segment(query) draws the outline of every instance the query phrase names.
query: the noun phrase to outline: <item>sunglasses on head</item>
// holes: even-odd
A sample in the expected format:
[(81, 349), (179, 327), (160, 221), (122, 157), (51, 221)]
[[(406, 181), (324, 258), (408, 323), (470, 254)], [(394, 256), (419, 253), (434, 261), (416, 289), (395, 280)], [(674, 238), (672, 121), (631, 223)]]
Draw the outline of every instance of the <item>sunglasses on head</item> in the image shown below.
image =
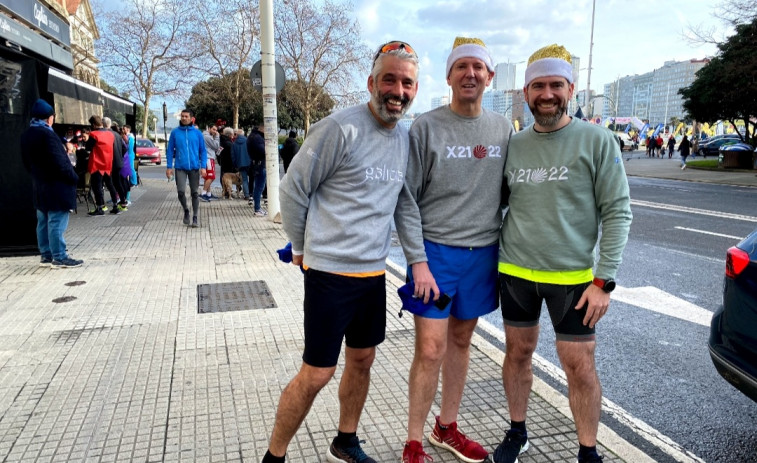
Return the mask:
[(373, 62), (375, 62), (381, 54), (382, 54), (397, 50), (402, 49), (411, 54), (416, 56), (416, 54), (412, 47), (408, 44), (404, 42), (400, 41), (392, 41), (383, 45), (377, 52), (374, 57)]

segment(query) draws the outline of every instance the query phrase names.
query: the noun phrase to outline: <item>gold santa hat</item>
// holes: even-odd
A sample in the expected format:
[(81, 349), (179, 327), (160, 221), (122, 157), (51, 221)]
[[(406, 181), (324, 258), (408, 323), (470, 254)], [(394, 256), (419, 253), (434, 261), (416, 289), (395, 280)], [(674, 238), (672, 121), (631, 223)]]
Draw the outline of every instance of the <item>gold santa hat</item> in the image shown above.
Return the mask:
[(528, 86), (531, 81), (537, 78), (552, 76), (564, 77), (570, 83), (574, 82), (571, 55), (564, 46), (553, 44), (542, 48), (533, 53), (529, 59), (525, 74), (525, 85)]
[(467, 57), (479, 59), (484, 62), (487, 68), (490, 72), (494, 72), (493, 60), (483, 41), (477, 38), (456, 37), (453, 46), (452, 50), (447, 60), (446, 69), (446, 76), (449, 77), (452, 66), (458, 59)]

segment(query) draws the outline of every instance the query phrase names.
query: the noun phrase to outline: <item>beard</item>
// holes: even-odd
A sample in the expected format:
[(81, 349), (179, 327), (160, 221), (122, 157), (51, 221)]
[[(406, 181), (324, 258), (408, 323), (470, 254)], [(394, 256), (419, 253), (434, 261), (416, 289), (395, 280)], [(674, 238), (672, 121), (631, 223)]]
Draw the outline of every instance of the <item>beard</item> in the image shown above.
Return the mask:
[[(533, 105), (530, 103), (528, 104), (529, 108), (532, 113), (537, 124), (546, 128), (555, 127), (558, 123), (564, 114), (566, 114), (568, 105), (567, 100), (562, 100), (555, 98), (551, 100), (536, 100)], [(543, 113), (538, 108), (538, 104), (544, 102), (551, 102), (553, 101), (557, 104), (553, 113)]]
[[(388, 94), (381, 94), (378, 88), (374, 88), (374, 90), (371, 94), (371, 104), (374, 109), (381, 120), (388, 124), (393, 124), (400, 120), (404, 115), (412, 102), (413, 101), (406, 97), (398, 97)], [(401, 109), (398, 111), (388, 109), (387, 103), (389, 99), (401, 100)]]

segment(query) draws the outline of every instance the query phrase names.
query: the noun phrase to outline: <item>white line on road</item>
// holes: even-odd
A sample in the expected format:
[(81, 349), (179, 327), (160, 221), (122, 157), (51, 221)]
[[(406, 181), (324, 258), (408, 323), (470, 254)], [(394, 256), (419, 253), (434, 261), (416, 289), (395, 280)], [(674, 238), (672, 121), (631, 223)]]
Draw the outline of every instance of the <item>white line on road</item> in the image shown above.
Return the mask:
[(688, 231), (715, 236), (723, 237), (728, 238), (739, 240), (739, 241), (743, 239), (743, 237), (741, 237), (730, 235), (723, 234), (696, 229), (684, 227), (676, 226), (674, 228), (676, 229)]
[(638, 206), (676, 211), (710, 216), (752, 222), (757, 222), (757, 217), (745, 215), (736, 214), (693, 208), (682, 206), (678, 206), (658, 203), (640, 200), (631, 199), (631, 204)]
[(647, 286), (648, 287), (631, 288), (619, 287), (612, 293), (611, 298), (621, 302), (704, 326), (709, 326), (713, 314), (709, 311), (689, 302), (670, 294), (655, 287)]

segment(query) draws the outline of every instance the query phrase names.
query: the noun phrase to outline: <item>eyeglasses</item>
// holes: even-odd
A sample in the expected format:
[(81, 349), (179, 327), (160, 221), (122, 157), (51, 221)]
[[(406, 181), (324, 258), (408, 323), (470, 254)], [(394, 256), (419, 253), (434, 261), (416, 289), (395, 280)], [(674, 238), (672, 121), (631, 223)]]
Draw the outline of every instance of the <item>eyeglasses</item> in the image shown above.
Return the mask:
[(378, 57), (382, 54), (397, 50), (402, 49), (411, 54), (417, 56), (416, 53), (410, 45), (404, 42), (400, 41), (392, 41), (383, 45), (376, 53), (373, 60), (374, 64)]

